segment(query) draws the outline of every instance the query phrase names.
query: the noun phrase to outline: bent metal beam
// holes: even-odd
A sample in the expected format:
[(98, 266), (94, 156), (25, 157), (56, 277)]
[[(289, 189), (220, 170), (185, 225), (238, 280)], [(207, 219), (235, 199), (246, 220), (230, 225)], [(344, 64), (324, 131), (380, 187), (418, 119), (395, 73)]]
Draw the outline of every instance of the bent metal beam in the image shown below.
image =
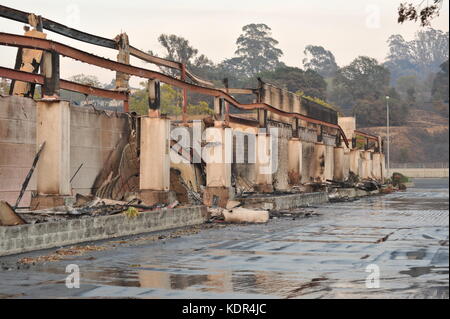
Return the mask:
[[(94, 87), (73, 82), (65, 80), (60, 80), (60, 88), (70, 91), (112, 99), (126, 101), (128, 98), (126, 93), (122, 92), (108, 90)], [(44, 75), (30, 73), (3, 67), (0, 67), (0, 75), (3, 77), (15, 80), (43, 85), (44, 81)]]
[[(102, 37), (71, 28), (57, 22), (39, 16), (38, 20), (42, 28), (76, 40), (95, 45), (111, 49), (117, 49), (117, 43), (115, 40)], [(182, 63), (169, 60), (154, 56), (137, 49), (137, 48), (130, 46), (130, 54), (135, 57), (153, 64), (179, 70), (181, 71), (183, 67)], [(26, 12), (0, 5), (0, 16), (9, 19), (28, 24), (30, 20), (30, 16), (34, 16), (34, 14)], [(187, 70), (186, 71), (186, 75), (193, 81), (198, 84), (206, 86), (213, 86), (212, 83), (199, 78)]]
[(342, 129), (339, 125), (315, 119), (296, 113), (283, 111), (264, 103), (243, 104), (234, 99), (231, 95), (221, 90), (192, 84), (170, 76), (154, 71), (125, 64), (114, 61), (91, 54), (66, 45), (58, 42), (42, 39), (11, 34), (0, 32), (0, 45), (37, 49), (56, 52), (64, 56), (83, 62), (114, 71), (122, 72), (131, 75), (143, 78), (152, 79), (157, 79), (167, 84), (183, 89), (187, 89), (196, 93), (222, 98), (229, 103), (240, 109), (247, 110), (263, 109), (281, 116), (303, 120), (309, 123), (330, 127), (338, 130), (342, 136), (347, 147), (349, 146), (348, 140)]

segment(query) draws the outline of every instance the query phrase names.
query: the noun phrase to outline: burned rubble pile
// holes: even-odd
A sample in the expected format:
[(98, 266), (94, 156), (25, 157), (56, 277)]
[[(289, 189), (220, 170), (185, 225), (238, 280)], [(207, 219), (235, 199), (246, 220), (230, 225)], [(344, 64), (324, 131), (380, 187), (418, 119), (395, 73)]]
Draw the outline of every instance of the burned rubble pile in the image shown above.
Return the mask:
[(34, 224), (50, 222), (55, 222), (83, 218), (92, 218), (104, 216), (110, 216), (123, 213), (131, 218), (144, 211), (155, 211), (165, 209), (169, 209), (177, 207), (180, 203), (176, 201), (171, 204), (158, 204), (151, 206), (143, 205), (139, 199), (137, 198), (127, 202), (107, 199), (102, 199), (92, 196), (85, 196), (77, 194), (76, 201), (72, 204), (46, 209), (37, 210), (23, 209), (18, 209), (14, 210), (10, 205), (5, 202), (1, 202), (0, 226), (14, 226), (24, 224)]

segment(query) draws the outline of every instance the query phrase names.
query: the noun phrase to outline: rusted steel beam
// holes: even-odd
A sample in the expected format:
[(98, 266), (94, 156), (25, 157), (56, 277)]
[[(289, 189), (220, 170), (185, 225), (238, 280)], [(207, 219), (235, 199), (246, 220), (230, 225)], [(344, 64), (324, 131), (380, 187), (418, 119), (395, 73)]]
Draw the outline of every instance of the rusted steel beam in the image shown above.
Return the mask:
[[(112, 49), (118, 49), (116, 41), (74, 29), (48, 19), (39, 16), (40, 20), (39, 27), (59, 34), (77, 40), (91, 44)], [(154, 64), (171, 68), (181, 70), (181, 63), (153, 56), (134, 47), (130, 46), (130, 54), (135, 57)], [(25, 12), (4, 6), (0, 5), (0, 17), (11, 19), (20, 22), (28, 24), (29, 22), (29, 17), (35, 14)], [(199, 78), (187, 70), (186, 74), (191, 80), (200, 85), (211, 87), (214, 87), (213, 83), (207, 81)]]
[(311, 123), (338, 129), (344, 139), (345, 144), (348, 146), (348, 141), (342, 129), (339, 125), (315, 119), (296, 113), (283, 111), (264, 103), (241, 104), (230, 95), (219, 89), (210, 88), (199, 86), (195, 84), (188, 83), (176, 78), (154, 71), (117, 62), (88, 53), (57, 42), (42, 39), (26, 37), (0, 32), (0, 45), (31, 48), (57, 52), (62, 55), (77, 60), (100, 67), (129, 74), (138, 77), (150, 79), (157, 79), (164, 83), (183, 89), (188, 89), (192, 92), (222, 98), (227, 102), (240, 109), (247, 110), (263, 109), (284, 117), (295, 118)]
[[(127, 101), (127, 96), (124, 92), (119, 92), (102, 89), (64, 80), (60, 80), (60, 88), (66, 90), (80, 93), (88, 95), (98, 96), (100, 97), (118, 100)], [(43, 85), (44, 83), (44, 76), (39, 74), (35, 74), (7, 68), (0, 67), (0, 77), (2, 77), (25, 82)]]
[[(59, 34), (74, 39), (88, 43), (96, 45), (113, 49), (116, 49), (116, 44), (114, 40), (101, 37), (80, 31), (66, 26), (51, 20), (42, 17), (42, 28)], [(2, 17), (10, 19), (27, 24), (29, 23), (28, 17), (33, 14), (4, 6), (0, 4), (0, 17)]]
[(376, 141), (378, 143), (379, 139), (378, 141), (378, 136), (372, 135), (361, 131), (355, 130), (354, 133), (363, 137), (366, 137), (367, 139)]
[(225, 89), (220, 89), (224, 92), (227, 92), (228, 90), (228, 94), (237, 95), (248, 95), (255, 94), (255, 91), (251, 89), (246, 89), (232, 88), (227, 89), (229, 90)]
[(201, 79), (200, 78), (196, 76), (188, 70), (186, 68), (186, 73), (187, 77), (188, 77), (195, 83), (199, 85), (205, 86), (208, 87), (214, 87), (214, 84), (211, 82)]
[(257, 120), (246, 118), (230, 115), (229, 117), (230, 119), (230, 123), (242, 124), (243, 125), (254, 127), (259, 127), (259, 123)]

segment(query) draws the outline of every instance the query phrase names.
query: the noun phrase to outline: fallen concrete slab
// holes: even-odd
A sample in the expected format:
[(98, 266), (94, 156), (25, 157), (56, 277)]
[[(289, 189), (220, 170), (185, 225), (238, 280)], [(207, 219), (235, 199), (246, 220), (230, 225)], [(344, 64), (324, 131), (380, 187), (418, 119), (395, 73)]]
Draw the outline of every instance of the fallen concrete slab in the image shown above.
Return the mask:
[(235, 223), (267, 223), (269, 219), (269, 212), (260, 210), (252, 210), (244, 208), (236, 208), (231, 211), (224, 210), (223, 213), (226, 222)]
[(317, 192), (315, 193), (306, 193), (290, 194), (274, 196), (260, 196), (254, 197), (242, 198), (236, 199), (242, 202), (243, 206), (247, 208), (257, 208), (267, 210), (278, 210), (289, 209), (320, 204), (328, 202), (328, 196), (326, 192)]

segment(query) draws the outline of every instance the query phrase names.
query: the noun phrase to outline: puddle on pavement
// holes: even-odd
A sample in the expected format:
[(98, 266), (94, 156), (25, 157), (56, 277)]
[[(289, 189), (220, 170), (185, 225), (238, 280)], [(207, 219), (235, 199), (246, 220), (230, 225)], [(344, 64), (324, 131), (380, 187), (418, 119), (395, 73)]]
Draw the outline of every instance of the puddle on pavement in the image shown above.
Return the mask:
[[(141, 247), (117, 247), (114, 251), (98, 253), (95, 260), (73, 259), (70, 263), (80, 263), (82, 284), (102, 288), (100, 297), (113, 291), (121, 298), (146, 291), (152, 298), (173, 293), (182, 298), (189, 298), (241, 294), (255, 294), (259, 296), (274, 296), (282, 298), (319, 297), (335, 297), (342, 293), (370, 297), (370, 292), (365, 288), (366, 266), (373, 263), (379, 263), (381, 271), (389, 272), (389, 278), (399, 278), (386, 283), (385, 297), (406, 297), (407, 289), (422, 289), (425, 293), (431, 286), (448, 291), (448, 283), (443, 276), (448, 274), (448, 223), (441, 225), (436, 222), (430, 227), (428, 216), (448, 217), (448, 191), (434, 189), (432, 197), (425, 189), (364, 199), (355, 202), (334, 204), (318, 207), (324, 214), (318, 218), (306, 221), (273, 221), (268, 225), (256, 225), (242, 229), (236, 228), (207, 230), (196, 235), (177, 239), (168, 239), (164, 244), (156, 242), (146, 244)], [(65, 278), (65, 265), (66, 261), (22, 271), (26, 275), (28, 270), (42, 275), (40, 286), (45, 291), (51, 276)], [(417, 215), (425, 220), (423, 224), (411, 226)], [(394, 235), (376, 244), (377, 239), (393, 233)], [(0, 297), (9, 294), (0, 288)], [(91, 296), (97, 297), (94, 288)], [(414, 279), (421, 277), (421, 281)]]

